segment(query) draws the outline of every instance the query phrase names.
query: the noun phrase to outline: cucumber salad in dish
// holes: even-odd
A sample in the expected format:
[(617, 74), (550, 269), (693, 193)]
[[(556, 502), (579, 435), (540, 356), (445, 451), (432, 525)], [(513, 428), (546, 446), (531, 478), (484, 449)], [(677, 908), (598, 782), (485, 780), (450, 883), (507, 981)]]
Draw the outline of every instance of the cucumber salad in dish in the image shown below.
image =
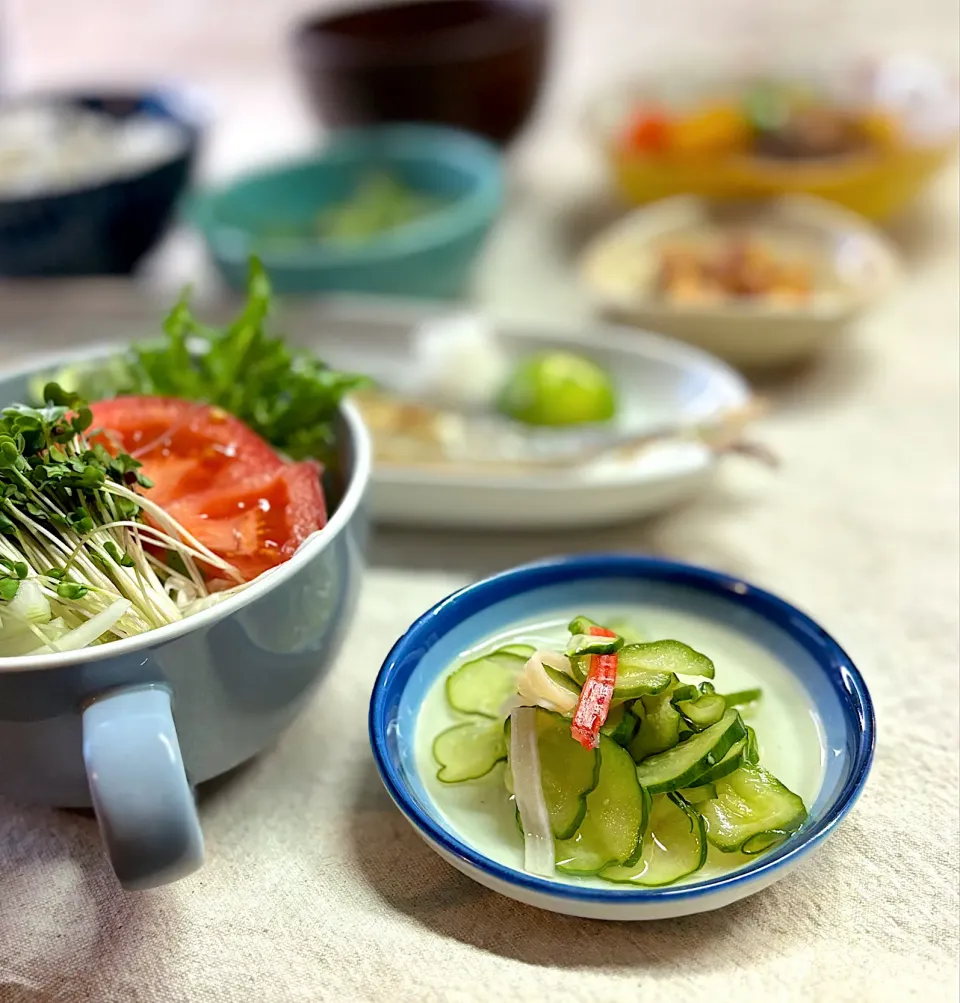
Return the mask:
[(805, 802), (764, 765), (763, 737), (752, 724), (765, 695), (757, 687), (722, 690), (712, 659), (679, 640), (645, 640), (632, 625), (611, 620), (602, 624), (581, 615), (570, 621), (562, 645), (540, 646), (508, 639), (471, 655), (443, 678), (444, 717), (458, 722), (429, 735), (438, 789), (473, 785), (478, 793), (465, 816), (500, 812), (506, 803), (516, 817), (509, 837), (523, 846), (523, 869), (543, 877), (584, 877), (631, 886), (657, 887), (692, 878), (710, 861), (712, 871), (735, 868), (792, 837), (808, 817)]
[(334, 457), (334, 419), (339, 401), (360, 379), (331, 371), (311, 357), (292, 353), (280, 338), (268, 336), (264, 327), (271, 291), (260, 265), (253, 261), (248, 302), (235, 321), (223, 329), (207, 328), (194, 318), (184, 297), (165, 321), (165, 340), (129, 349), (128, 353), (84, 369), (65, 370), (34, 388), (35, 404), (13, 404), (0, 411), (0, 658), (72, 650), (128, 637), (177, 621), (231, 595), (288, 560), (305, 541), (326, 526), (327, 508), (321, 476)]

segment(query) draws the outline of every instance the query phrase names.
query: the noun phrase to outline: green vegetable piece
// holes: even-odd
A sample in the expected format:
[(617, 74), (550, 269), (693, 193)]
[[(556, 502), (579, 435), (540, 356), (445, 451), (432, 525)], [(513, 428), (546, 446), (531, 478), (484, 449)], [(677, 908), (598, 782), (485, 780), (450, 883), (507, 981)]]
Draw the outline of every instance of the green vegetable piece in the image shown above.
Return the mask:
[[(540, 760), (541, 782), (553, 833), (557, 839), (567, 839), (577, 831), (587, 811), (587, 795), (597, 786), (600, 768), (600, 752), (595, 749), (585, 749), (570, 734), (570, 719), (538, 707), (536, 713), (537, 742)], [(509, 750), (510, 718), (505, 725), (506, 742)]]
[(585, 633), (579, 633), (571, 636), (567, 644), (565, 652), (567, 657), (610, 654), (617, 652), (622, 646), (623, 640), (619, 637), (596, 636)]
[(757, 735), (755, 730), (751, 726), (747, 726), (747, 735), (746, 744), (743, 753), (743, 758), (745, 763), (753, 765), (759, 765), (760, 755)]
[(674, 640), (660, 640), (641, 644), (625, 645), (619, 652), (619, 664), (640, 670), (706, 677), (712, 679), (716, 673), (713, 661), (682, 642)]
[(291, 349), (282, 337), (268, 334), (268, 317), (273, 298), (269, 280), (259, 260), (251, 257), (246, 305), (232, 322), (223, 328), (209, 328), (194, 317), (189, 305), (189, 292), (185, 292), (163, 323), (164, 339), (135, 345), (122, 356), (86, 367), (74, 367), (59, 374), (89, 401), (124, 394), (167, 396), (218, 405), (247, 424), (279, 451), (294, 460), (314, 458), (329, 466), (336, 461), (334, 427), (338, 406), (345, 395), (368, 382), (364, 377), (333, 371), (308, 352)]
[(723, 696), (726, 706), (730, 707), (747, 705), (759, 701), (762, 696), (762, 690), (759, 688), (753, 688), (734, 692)]
[(752, 128), (759, 133), (765, 133), (775, 131), (783, 127), (789, 119), (792, 105), (790, 91), (784, 84), (776, 81), (760, 81), (749, 87), (743, 94), (742, 105), (745, 117)]
[(696, 730), (701, 730), (714, 724), (721, 719), (727, 708), (727, 704), (722, 696), (714, 693), (703, 695), (695, 700), (680, 701), (675, 704), (679, 712), (690, 725)]
[(746, 754), (748, 747), (748, 738), (746, 737), (734, 743), (720, 761), (706, 770), (699, 779), (698, 785), (712, 784), (738, 769), (746, 760)]
[(676, 708), (678, 702), (696, 700), (700, 695), (697, 687), (691, 684), (678, 684), (671, 689), (670, 694), (671, 701)]
[(621, 704), (612, 708), (606, 722), (601, 728), (601, 733), (609, 736), (619, 745), (627, 747), (631, 741), (639, 725), (639, 721), (636, 715), (624, 705)]
[(696, 786), (707, 771), (721, 761), (733, 744), (746, 737), (746, 730), (736, 709), (728, 709), (720, 721), (671, 749), (648, 757), (637, 765), (638, 781), (652, 793), (664, 793), (692, 786)]
[[(345, 244), (363, 244), (380, 235), (389, 233), (435, 211), (443, 205), (441, 201), (415, 191), (393, 175), (378, 171), (374, 171), (361, 178), (353, 193), (347, 200), (327, 206), (319, 212), (316, 222), (316, 235), (320, 240)], [(290, 236), (295, 240), (298, 235), (294, 232)]]
[(567, 630), (571, 635), (584, 634), (590, 634), (592, 628), (604, 626), (583, 615), (577, 615), (568, 625)]
[(678, 793), (683, 800), (690, 804), (695, 804), (715, 798), (717, 794), (716, 786), (712, 783), (705, 783), (694, 787), (682, 789)]
[(631, 665), (629, 661), (621, 662), (618, 657), (618, 666), (613, 699), (622, 701), (631, 700), (647, 695), (659, 694), (667, 690), (676, 682), (676, 677), (672, 673), (651, 671)]
[(581, 691), (581, 686), (574, 680), (565, 673), (558, 670), (548, 665), (544, 665), (544, 670), (547, 676), (555, 683), (568, 691), (573, 695), (579, 698)]
[(445, 783), (457, 783), (480, 778), (489, 773), (496, 764), (508, 757), (502, 726), (497, 722), (468, 721), (449, 728), (439, 734), (433, 742), (433, 755), (440, 768), (437, 773), (437, 779)]
[(648, 887), (658, 887), (671, 884), (700, 870), (706, 861), (708, 849), (703, 820), (682, 798), (674, 794), (654, 795), (647, 828), (643, 839), (639, 860), (631, 865), (605, 867), (600, 873), (601, 877), (609, 881)]
[[(672, 672), (650, 667), (650, 662), (641, 650), (645, 645), (623, 645), (617, 649), (618, 659), (617, 675), (614, 694), (614, 701), (623, 701), (632, 700), (645, 694), (653, 694), (661, 692), (676, 682), (676, 678)], [(585, 682), (590, 666), (590, 654), (574, 654), (569, 656), (573, 676), (581, 685)], [(585, 618), (579, 618), (573, 622), (572, 626)], [(654, 642), (658, 644), (675, 642)]]
[(679, 742), (680, 735), (681, 717), (672, 704), (670, 691), (665, 691), (661, 693), (642, 697), (633, 705), (640, 722), (638, 730), (627, 749), (636, 762), (640, 762), (648, 757), (672, 748)]
[(802, 799), (787, 788), (773, 775), (759, 766), (745, 765), (716, 783), (717, 798), (697, 805), (697, 809), (705, 821), (707, 840), (723, 852), (759, 853), (781, 843), (800, 828), (808, 815)]
[(596, 788), (586, 797), (587, 811), (582, 823), (571, 838), (558, 840), (556, 848), (557, 870), (569, 874), (595, 874), (610, 863), (622, 864), (634, 858), (640, 846), (646, 824), (650, 800), (638, 783), (634, 764), (628, 753), (607, 736), (600, 734), (600, 774)]
[(616, 414), (616, 395), (612, 379), (600, 366), (588, 359), (568, 352), (547, 352), (533, 355), (520, 363), (508, 380), (499, 397), (497, 406), (501, 413), (512, 419), (529, 425), (559, 426), (606, 422)]
[(520, 655), (501, 649), (463, 664), (448, 677), (445, 684), (447, 700), (452, 708), (463, 713), (482, 715), (491, 718), (502, 718), (501, 709), (507, 699), (516, 692), (518, 674), (526, 660)]
[(590, 655), (582, 656), (570, 656), (569, 659), (573, 678), (582, 685), (585, 681), (589, 672), (590, 666)]
[(526, 661), (534, 654), (536, 649), (532, 645), (522, 644), (510, 644), (502, 647), (498, 649), (501, 654), (506, 655), (514, 655)]

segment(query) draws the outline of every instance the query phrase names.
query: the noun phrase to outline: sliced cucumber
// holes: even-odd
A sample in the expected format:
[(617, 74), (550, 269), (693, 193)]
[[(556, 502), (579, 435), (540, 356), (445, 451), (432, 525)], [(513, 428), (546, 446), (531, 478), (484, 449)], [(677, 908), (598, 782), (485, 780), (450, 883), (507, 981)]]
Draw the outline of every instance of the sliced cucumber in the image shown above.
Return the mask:
[(581, 686), (585, 683), (590, 667), (590, 656), (571, 656), (569, 659), (572, 676)]
[(657, 887), (670, 884), (699, 870), (706, 862), (707, 846), (703, 820), (682, 798), (674, 794), (654, 796), (639, 860), (633, 865), (605, 867), (600, 873), (601, 877), (610, 881), (650, 887)]
[(647, 757), (637, 765), (638, 781), (653, 794), (673, 791), (692, 786), (696, 786), (707, 771), (722, 760), (732, 745), (746, 737), (746, 730), (736, 709), (728, 709), (719, 722), (694, 735), (685, 742), (661, 753)]
[(692, 701), (697, 699), (700, 695), (699, 691), (695, 685), (689, 684), (679, 684), (672, 687), (670, 695), (671, 701), (675, 706), (682, 701)]
[(650, 672), (660, 672), (714, 678), (715, 670), (713, 661), (682, 642), (674, 640), (660, 640), (646, 643), (624, 645), (619, 654), (618, 670), (620, 665)]
[(507, 747), (502, 726), (497, 721), (468, 721), (445, 730), (436, 737), (433, 744), (433, 755), (440, 768), (437, 773), (437, 779), (445, 783), (457, 783), (480, 778), (490, 772), (497, 763), (507, 758)]
[(506, 700), (516, 692), (518, 675), (528, 657), (514, 650), (500, 649), (461, 665), (446, 680), (446, 694), (448, 702), (453, 709), (464, 713), (481, 715), (492, 718), (500, 717), (500, 710)]
[(748, 738), (744, 737), (737, 742), (731, 747), (720, 761), (706, 771), (699, 779), (698, 785), (711, 784), (735, 771), (746, 761), (745, 756), (748, 745)]
[[(622, 702), (635, 699), (646, 694), (654, 694), (662, 692), (676, 682), (676, 677), (669, 672), (646, 669), (631, 656), (625, 660), (622, 656), (628, 647), (619, 648), (616, 680), (614, 694), (614, 700)], [(574, 655), (570, 657), (571, 670), (574, 678), (582, 685), (586, 680), (590, 666), (590, 655)]]
[(762, 696), (762, 690), (758, 688), (753, 688), (734, 692), (723, 696), (724, 701), (728, 707), (747, 705), (759, 701)]
[(597, 655), (612, 654), (619, 650), (623, 644), (622, 638), (618, 637), (596, 636), (588, 634), (574, 634), (568, 642), (564, 653), (569, 657), (578, 657), (586, 655)]
[(579, 697), (581, 690), (581, 686), (576, 683), (572, 678), (563, 672), (545, 664), (543, 666), (545, 672), (550, 679), (559, 686), (567, 690), (572, 694)]
[(695, 804), (717, 797), (717, 791), (715, 785), (711, 783), (701, 784), (696, 787), (682, 789), (678, 793), (688, 804)]
[(660, 693), (676, 682), (676, 678), (671, 672), (651, 671), (621, 661), (618, 654), (618, 661), (614, 695), (614, 699), (623, 700), (632, 700), (642, 696)]
[(758, 765), (760, 758), (758, 740), (756, 732), (751, 726), (747, 726), (747, 738), (743, 758), (745, 763), (752, 765)]
[(697, 699), (675, 702), (676, 709), (695, 730), (702, 730), (718, 722), (722, 717), (727, 708), (724, 698), (716, 693), (700, 695)]
[[(536, 723), (542, 787), (554, 836), (558, 839), (570, 838), (577, 830), (587, 812), (587, 796), (598, 784), (600, 768), (599, 750), (583, 748), (570, 734), (570, 719), (542, 708), (536, 708)], [(510, 744), (510, 718), (503, 728), (506, 747)]]
[(498, 649), (498, 654), (503, 655), (510, 655), (521, 658), (524, 662), (535, 653), (536, 649), (532, 645), (522, 644), (511, 644)]
[(601, 729), (601, 733), (609, 736), (619, 745), (626, 747), (633, 737), (639, 724), (638, 718), (624, 704), (612, 708), (606, 722)]
[(571, 635), (584, 634), (590, 635), (591, 629), (604, 626), (583, 615), (579, 615), (569, 622), (567, 629)]
[(704, 819), (708, 840), (723, 852), (757, 853), (768, 849), (786, 839), (801, 826), (807, 815), (802, 799), (787, 788), (774, 776), (759, 766), (743, 765), (739, 769), (717, 782), (717, 798), (697, 805), (697, 810)]
[(622, 864), (634, 858), (640, 848), (647, 817), (649, 800), (637, 782), (635, 766), (629, 754), (611, 739), (601, 733), (599, 746), (600, 774), (596, 787), (586, 798), (587, 812), (573, 837), (558, 840), (556, 848), (557, 870), (570, 874), (595, 874), (608, 864), (615, 863)]
[(635, 713), (639, 711), (640, 725), (628, 748), (632, 757), (638, 762), (649, 756), (671, 749), (679, 742), (681, 719), (679, 714), (671, 703), (671, 695), (669, 691), (651, 696), (644, 696), (633, 704)]

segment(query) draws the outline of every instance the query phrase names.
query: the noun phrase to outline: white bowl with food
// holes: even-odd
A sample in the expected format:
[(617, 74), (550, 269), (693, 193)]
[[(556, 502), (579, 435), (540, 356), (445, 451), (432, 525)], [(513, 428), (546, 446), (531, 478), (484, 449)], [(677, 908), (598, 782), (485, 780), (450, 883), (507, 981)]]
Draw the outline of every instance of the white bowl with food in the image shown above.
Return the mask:
[(765, 203), (717, 203), (690, 195), (663, 200), (626, 216), (599, 235), (584, 249), (578, 268), (582, 285), (598, 310), (611, 317), (683, 339), (744, 368), (765, 368), (797, 362), (836, 338), (849, 323), (874, 304), (895, 285), (900, 270), (898, 254), (890, 242), (866, 221), (839, 206), (807, 196), (788, 196)]

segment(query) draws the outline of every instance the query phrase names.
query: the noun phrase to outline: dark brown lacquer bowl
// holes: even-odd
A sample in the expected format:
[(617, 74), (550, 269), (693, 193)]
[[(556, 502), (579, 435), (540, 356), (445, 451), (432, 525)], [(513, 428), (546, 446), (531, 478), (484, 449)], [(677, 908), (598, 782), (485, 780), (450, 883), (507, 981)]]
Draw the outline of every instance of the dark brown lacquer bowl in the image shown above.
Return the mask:
[(388, 122), (428, 122), (453, 126), (479, 133), (502, 145), (510, 141), (524, 125), (534, 107), (544, 78), (552, 9), (549, 0), (409, 0), (405, 2), (362, 7), (310, 17), (298, 24), (293, 37), (294, 56), (316, 114), (327, 126), (339, 127)]

